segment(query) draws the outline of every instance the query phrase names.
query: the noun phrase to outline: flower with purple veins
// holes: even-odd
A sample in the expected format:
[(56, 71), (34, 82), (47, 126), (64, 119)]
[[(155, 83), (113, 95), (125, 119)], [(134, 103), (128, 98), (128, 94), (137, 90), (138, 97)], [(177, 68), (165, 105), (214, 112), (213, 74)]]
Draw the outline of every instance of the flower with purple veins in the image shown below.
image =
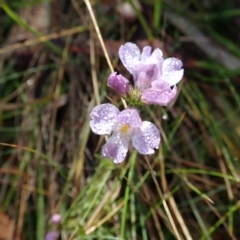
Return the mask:
[(137, 45), (129, 42), (121, 46), (119, 50), (119, 56), (123, 64), (130, 73), (134, 76), (135, 72), (140, 70), (138, 68), (140, 64), (147, 65), (150, 63), (159, 63), (163, 60), (162, 56), (162, 52), (159, 48), (155, 49), (151, 54), (151, 49), (153, 49), (149, 46), (145, 46), (141, 54), (140, 50)]
[(133, 146), (139, 153), (144, 154), (154, 154), (154, 148), (158, 149), (160, 141), (160, 136), (158, 128), (150, 122), (146, 121), (142, 121), (137, 110), (133, 108), (126, 109), (120, 112), (118, 108), (111, 104), (101, 104), (93, 109), (90, 115), (91, 119), (90, 126), (93, 132), (100, 135), (111, 135), (102, 149), (102, 156), (108, 158), (112, 158), (114, 163), (121, 163), (125, 159), (129, 146), (129, 142), (131, 141)]
[(179, 60), (175, 58), (168, 58), (163, 61), (162, 69), (162, 73), (160, 77), (159, 75), (159, 80), (156, 80), (151, 83), (151, 87), (142, 92), (141, 101), (147, 104), (157, 104), (162, 106), (166, 106), (174, 99), (177, 94), (177, 89), (176, 85), (181, 79), (183, 75), (182, 62)]
[[(184, 71), (182, 68), (183, 65), (181, 61), (175, 58), (168, 58), (164, 60), (162, 56), (162, 51), (158, 48), (151, 52), (152, 48), (149, 46), (144, 46), (142, 54), (136, 44), (131, 43), (127, 43), (121, 46), (119, 50), (119, 55), (121, 60), (123, 64), (126, 68), (133, 76), (134, 85), (137, 90), (138, 94), (136, 94), (136, 89), (134, 92), (141, 101), (146, 104), (156, 104), (165, 106), (176, 96), (177, 92), (176, 84), (182, 79)], [(115, 81), (115, 87), (111, 87), (116, 91), (117, 88), (116, 85), (120, 88), (119, 79), (123, 78), (128, 81), (128, 80), (121, 75), (115, 75), (115, 78), (109, 77), (108, 83), (111, 78), (111, 84), (109, 84), (110, 87), (114, 85)], [(132, 93), (126, 92), (124, 93), (128, 93), (130, 98)]]
[(167, 106), (175, 97), (177, 93), (177, 88), (175, 84), (175, 86), (171, 88), (169, 84), (167, 82), (163, 81), (159, 81), (155, 80), (157, 81), (153, 81), (151, 85), (152, 85), (151, 88), (146, 89), (142, 94), (141, 99), (142, 102), (148, 104), (156, 104), (162, 106)]

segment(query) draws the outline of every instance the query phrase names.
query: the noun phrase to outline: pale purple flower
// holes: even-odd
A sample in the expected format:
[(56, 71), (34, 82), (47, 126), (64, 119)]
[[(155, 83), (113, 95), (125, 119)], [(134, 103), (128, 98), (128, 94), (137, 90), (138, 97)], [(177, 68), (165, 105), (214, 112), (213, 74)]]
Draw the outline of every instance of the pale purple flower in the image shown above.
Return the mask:
[(57, 213), (55, 214), (53, 214), (51, 218), (52, 223), (59, 224), (61, 221), (61, 215)]
[(163, 81), (157, 81), (157, 80), (152, 82), (152, 87), (147, 89), (142, 93), (141, 100), (143, 103), (150, 104), (155, 104), (163, 106), (167, 106), (176, 95), (177, 93), (177, 89), (176, 84), (172, 89), (170, 86), (167, 82)]
[(116, 91), (119, 95), (123, 96), (127, 94), (129, 90), (129, 81), (124, 77), (120, 74), (118, 76), (116, 72), (112, 73), (111, 73), (108, 79), (107, 86), (111, 88)]
[(51, 231), (46, 234), (45, 239), (46, 240), (57, 240), (59, 236), (60, 235), (58, 231), (54, 230), (55, 231)]
[(168, 58), (164, 60), (162, 55), (162, 51), (158, 48), (151, 52), (152, 48), (149, 46), (144, 46), (142, 54), (136, 44), (130, 43), (126, 43), (120, 47), (119, 51), (119, 55), (121, 60), (123, 64), (126, 68), (133, 76), (134, 85), (140, 93), (141, 101), (147, 104), (151, 104), (166, 105), (176, 96), (177, 92), (176, 84), (182, 79), (184, 71), (182, 68), (183, 65), (181, 61), (175, 58)]
[(137, 110), (132, 108), (126, 109), (120, 112), (118, 108), (111, 104), (103, 104), (95, 107), (92, 111), (90, 115), (92, 119), (90, 122), (90, 126), (93, 132), (100, 135), (111, 135), (102, 149), (102, 156), (108, 158), (112, 158), (114, 163), (121, 163), (125, 159), (129, 146), (129, 142), (131, 141), (133, 146), (139, 153), (144, 154), (154, 154), (154, 148), (158, 149), (160, 141), (160, 136), (158, 128), (150, 122), (146, 121), (142, 121)]

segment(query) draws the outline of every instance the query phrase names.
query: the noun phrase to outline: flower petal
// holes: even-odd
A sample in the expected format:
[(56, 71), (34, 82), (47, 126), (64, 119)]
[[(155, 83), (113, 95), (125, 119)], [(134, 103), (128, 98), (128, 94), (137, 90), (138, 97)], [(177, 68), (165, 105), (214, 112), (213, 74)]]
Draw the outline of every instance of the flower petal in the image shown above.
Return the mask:
[(161, 74), (161, 70), (159, 66), (159, 64), (155, 63), (147, 62), (147, 60), (146, 59), (145, 63), (140, 63), (137, 67), (135, 72), (134, 73), (134, 83), (137, 88), (141, 91), (143, 91), (151, 86), (152, 81), (157, 80), (160, 74)]
[(135, 129), (135, 131), (132, 137), (132, 141), (133, 145), (139, 153), (144, 154), (153, 154), (154, 152), (154, 148), (158, 149), (159, 147), (160, 140), (160, 136), (158, 128), (153, 124), (152, 123), (147, 121), (143, 121), (142, 124), (142, 125), (139, 129)]
[[(143, 91), (151, 86), (151, 83), (155, 80), (161, 79), (160, 78), (162, 74), (162, 69), (163, 59), (162, 57), (158, 58), (156, 54), (152, 54), (151, 56), (143, 61), (142, 61), (137, 65), (133, 74), (133, 78), (135, 86), (141, 91)], [(156, 48), (154, 51), (154, 53), (159, 53)]]
[(133, 74), (135, 68), (138, 63), (139, 63), (140, 59), (140, 51), (137, 45), (129, 42), (124, 45), (121, 46), (119, 50), (119, 56), (123, 64), (130, 73)]
[(162, 91), (166, 91), (171, 89), (170, 84), (164, 81), (155, 80), (157, 81), (153, 81), (151, 85), (153, 89), (154, 88)]
[(181, 69), (183, 65), (182, 61), (179, 60), (175, 58), (168, 58), (163, 61), (162, 72), (161, 80), (168, 82), (170, 85), (171, 86), (175, 85), (182, 79), (184, 71), (185, 70)]
[(151, 52), (152, 48), (149, 46), (145, 46), (142, 51), (141, 56), (141, 61), (145, 60), (151, 56)]
[(118, 164), (122, 162), (125, 158), (128, 150), (129, 142), (129, 136), (125, 137), (120, 134), (121, 133), (118, 133), (114, 134), (108, 139), (106, 143), (103, 147), (102, 149), (102, 153), (103, 157), (108, 158), (112, 158), (114, 163)]
[(51, 231), (46, 234), (45, 239), (46, 240), (57, 240), (59, 236), (60, 235), (58, 231), (54, 230), (56, 231)]
[(109, 134), (111, 133), (114, 126), (116, 122), (116, 118), (119, 113), (119, 110), (114, 105), (110, 104), (106, 103), (108, 104), (102, 104), (94, 108), (91, 113), (90, 116), (92, 119), (90, 122), (90, 126), (93, 132), (100, 135)]
[(151, 57), (156, 59), (161, 62), (163, 61), (163, 52), (158, 48), (156, 48), (152, 53)]
[(52, 215), (51, 219), (52, 223), (59, 224), (60, 223), (62, 218), (61, 214), (56, 213)]
[(108, 79), (107, 86), (111, 88), (116, 91), (119, 95), (124, 95), (128, 92), (129, 88), (129, 81), (124, 77), (120, 74), (118, 76), (116, 72), (112, 73), (111, 73)]
[(131, 127), (140, 127), (142, 123), (141, 119), (139, 115), (139, 112), (135, 109), (130, 109), (132, 108), (124, 110), (118, 114), (117, 118), (117, 122), (121, 124), (126, 124), (130, 126)]
[[(160, 82), (157, 84), (159, 84), (158, 88), (149, 88), (143, 92), (141, 99), (142, 102), (146, 104), (156, 104), (162, 106), (166, 106), (174, 99), (177, 94), (177, 89), (176, 85), (175, 85), (172, 90), (166, 82), (157, 81), (154, 81), (154, 83), (156, 84), (151, 84), (155, 86), (157, 85), (155, 82)], [(160, 88), (161, 84), (162, 86), (162, 88)]]

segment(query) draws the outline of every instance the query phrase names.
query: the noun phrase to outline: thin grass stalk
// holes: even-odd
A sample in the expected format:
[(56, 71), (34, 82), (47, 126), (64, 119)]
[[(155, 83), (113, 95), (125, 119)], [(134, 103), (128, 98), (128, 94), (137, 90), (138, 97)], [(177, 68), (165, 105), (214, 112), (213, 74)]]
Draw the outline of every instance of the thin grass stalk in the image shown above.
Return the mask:
[[(122, 238), (126, 237), (125, 235), (125, 231), (127, 216), (128, 207), (128, 203), (130, 196), (130, 186), (129, 183), (126, 187), (125, 191), (124, 200), (124, 207), (122, 212), (121, 223), (120, 237)], [(132, 182), (133, 176), (135, 164), (137, 154), (136, 151), (134, 151), (131, 156), (129, 160), (130, 164), (130, 167), (128, 175), (128, 181)]]
[(153, 22), (153, 26), (155, 31), (158, 32), (161, 25), (161, 21), (160, 23), (161, 18), (162, 4), (162, 0), (155, 0), (154, 3), (154, 11)]
[[(36, 238), (38, 240), (42, 240), (44, 239), (45, 227), (45, 210), (44, 195), (43, 195), (39, 193), (37, 196), (37, 221)], [(39, 189), (43, 189), (44, 188), (43, 177), (43, 168), (40, 163), (37, 167), (37, 186)]]
[(90, 46), (90, 55), (91, 69), (92, 81), (94, 92), (94, 94), (97, 105), (100, 105), (101, 102), (100, 101), (99, 90), (97, 78), (96, 69), (95, 51), (94, 39), (94, 35), (91, 27), (90, 30), (90, 40), (89, 38)]
[[(163, 154), (160, 150), (159, 153), (161, 157), (160, 161), (161, 173), (161, 178), (162, 186), (164, 194), (169, 196), (168, 199), (169, 204), (181, 228), (183, 233), (185, 236), (187, 240), (192, 240), (191, 234), (190, 233), (179, 211), (176, 203), (170, 191), (169, 190), (166, 178), (165, 169), (165, 163), (163, 158)], [(181, 119), (177, 122), (181, 122), (183, 120)], [(178, 123), (177, 126), (178, 128)]]
[(9, 46), (5, 46), (5, 47), (0, 49), (0, 55), (2, 54), (11, 52), (22, 48), (32, 46), (41, 43), (49, 42), (51, 40), (62, 38), (72, 35), (77, 34), (83, 32), (87, 30), (87, 28), (82, 26), (79, 26), (68, 29), (62, 30), (59, 32), (51, 33), (46, 35), (42, 35), (34, 39), (30, 39), (25, 41), (21, 43), (16, 43)]
[[(137, 239), (137, 234), (136, 229), (137, 231), (136, 220), (137, 216), (136, 209), (136, 202), (135, 198), (136, 196), (135, 191), (132, 190), (130, 194), (130, 213), (131, 229), (131, 239)], [(132, 182), (134, 179), (134, 177), (132, 177)], [(135, 163), (134, 164), (135, 166)]]
[[(94, 14), (93, 11), (91, 4), (89, 0), (84, 0), (85, 3), (87, 7), (91, 18), (93, 22), (94, 27), (97, 34), (99, 40), (107, 62), (111, 72), (113, 73), (114, 71), (114, 69), (112, 65), (108, 54), (102, 37), (101, 33), (99, 28)], [(122, 97), (121, 100), (123, 104), (124, 108), (127, 108), (127, 104), (125, 100)]]
[(211, 239), (208, 235), (207, 229), (205, 224), (201, 216), (201, 214), (197, 208), (195, 204), (192, 200), (190, 195), (188, 191), (189, 190), (184, 188), (186, 195), (187, 196), (189, 200), (188, 201), (194, 215), (198, 222), (200, 227), (201, 227), (203, 234), (206, 238), (204, 239), (208, 240), (212, 240)]
[(36, 150), (31, 148), (18, 145), (5, 143), (0, 143), (0, 145), (5, 146), (11, 147), (14, 148), (23, 150), (28, 151), (35, 154), (39, 156), (44, 160), (49, 163), (49, 164), (57, 169), (59, 173), (60, 174), (64, 177), (66, 176), (62, 173), (61, 169), (62, 169), (56, 162), (49, 158), (44, 154)]
[[(228, 212), (224, 215), (212, 226), (208, 229), (207, 235), (210, 236), (211, 236), (212, 233), (215, 232), (218, 227), (225, 222), (226, 219), (240, 208), (240, 202), (239, 200), (236, 204), (231, 207), (230, 208)], [(199, 239), (202, 240), (206, 239), (205, 238), (205, 236), (203, 236)], [(231, 238), (235, 240), (237, 240), (232, 234)]]
[(133, 1), (131, 0), (127, 0), (130, 4), (134, 10), (144, 30), (146, 34), (148, 39), (150, 40), (148, 41), (153, 41), (154, 39), (154, 37), (150, 29), (149, 25), (143, 15), (135, 5)]
[(60, 61), (60, 65), (59, 70), (57, 76), (57, 80), (55, 90), (53, 96), (54, 100), (52, 112), (52, 117), (50, 127), (49, 147), (49, 149), (48, 154), (50, 158), (53, 158), (54, 153), (53, 153), (55, 145), (54, 147), (54, 145), (55, 129), (57, 113), (57, 97), (58, 99), (60, 95), (61, 85), (64, 73), (65, 66), (68, 58), (68, 52), (70, 41), (71, 38), (69, 37), (67, 38), (67, 42), (62, 53), (62, 57)]
[[(11, 19), (12, 19), (18, 24), (25, 29), (33, 34), (38, 37), (40, 37), (42, 36), (36, 29), (29, 25), (23, 20), (15, 13), (14, 13), (4, 0), (0, 0), (0, 5), (2, 8)], [(61, 49), (51, 42), (47, 41), (44, 43), (49, 47), (55, 52), (59, 54), (61, 54)]]
[[(148, 240), (148, 238), (146, 226), (145, 218), (142, 214), (139, 216), (140, 226), (142, 238), (144, 240)], [(139, 206), (138, 206), (139, 208), (141, 207)]]
[(107, 62), (109, 67), (112, 73), (113, 71), (114, 73), (114, 70), (112, 65), (108, 54), (102, 37), (101, 33), (96, 20), (91, 4), (89, 0), (84, 0), (85, 3), (87, 7), (91, 18), (96, 32), (102, 48)]
[(182, 238), (181, 238), (174, 221), (169, 209), (169, 208), (163, 195), (159, 185), (155, 176), (154, 172), (150, 163), (148, 157), (145, 157), (145, 160), (147, 164), (152, 177), (154, 182), (159, 195), (162, 200), (163, 204), (165, 210), (171, 225), (174, 233), (176, 237), (178, 240), (182, 240)]

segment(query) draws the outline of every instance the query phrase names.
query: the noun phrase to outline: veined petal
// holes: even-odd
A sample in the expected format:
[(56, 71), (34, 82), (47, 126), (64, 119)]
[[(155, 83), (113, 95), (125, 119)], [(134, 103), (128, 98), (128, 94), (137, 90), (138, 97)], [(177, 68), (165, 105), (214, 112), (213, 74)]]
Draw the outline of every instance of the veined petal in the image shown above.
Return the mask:
[(133, 74), (135, 68), (138, 63), (139, 63), (140, 59), (140, 51), (137, 45), (129, 42), (121, 46), (119, 50), (119, 56), (123, 64), (130, 73)]
[(153, 81), (151, 85), (153, 89), (154, 88), (162, 91), (166, 91), (171, 89), (170, 84), (168, 82), (156, 80), (157, 81)]
[(160, 136), (158, 128), (153, 124), (152, 123), (147, 121), (143, 121), (142, 124), (142, 125), (139, 129), (135, 129), (135, 130), (132, 137), (132, 141), (133, 145), (139, 153), (144, 154), (153, 154), (154, 152), (154, 148), (158, 149), (159, 147), (160, 140)]
[(102, 153), (103, 157), (108, 158), (112, 158), (114, 163), (118, 164), (122, 162), (125, 158), (127, 153), (129, 144), (129, 140), (130, 140), (128, 136), (127, 137), (123, 136), (119, 133), (115, 134), (113, 134), (107, 141), (105, 145), (104, 145), (102, 149)]
[(141, 99), (141, 101), (145, 103), (146, 104), (156, 104), (162, 106), (166, 106), (174, 99), (177, 94), (177, 89), (176, 84), (171, 90), (170, 86), (167, 90), (165, 85), (164, 84), (162, 89), (153, 88), (149, 88), (143, 92)]
[(151, 86), (152, 81), (157, 80), (159, 76), (160, 74), (161, 76), (161, 71), (158, 63), (151, 63), (149, 60), (149, 63), (146, 59), (145, 63), (141, 63), (138, 65), (134, 74), (134, 83), (137, 88), (141, 91), (143, 91)]
[(168, 82), (170, 85), (171, 86), (175, 85), (182, 79), (184, 71), (185, 70), (181, 69), (183, 65), (182, 61), (179, 60), (175, 58), (168, 58), (163, 61), (162, 72), (161, 80)]
[(140, 116), (139, 117), (139, 113), (136, 109), (132, 109), (131, 108), (124, 110), (118, 114), (117, 118), (117, 122), (121, 124), (126, 124), (130, 126), (130, 128), (133, 127), (135, 128), (140, 127), (142, 122)]
[(108, 79), (107, 86), (111, 88), (116, 91), (119, 95), (123, 95), (127, 94), (127, 93), (129, 89), (129, 81), (124, 77), (120, 74), (118, 76), (116, 72), (113, 73), (111, 73)]
[(141, 56), (141, 61), (145, 60), (151, 56), (151, 52), (152, 48), (149, 46), (145, 46), (142, 51)]
[(90, 126), (93, 132), (100, 135), (109, 134), (111, 133), (114, 126), (116, 122), (117, 115), (119, 114), (119, 110), (114, 105), (110, 104), (106, 103), (108, 104), (102, 104), (94, 108), (91, 113), (90, 116), (92, 119), (90, 122)]
[(141, 91), (143, 91), (151, 86), (152, 81), (160, 79), (162, 74), (162, 69), (163, 59), (161, 55), (161, 50), (159, 49), (155, 49), (151, 56), (147, 58), (143, 61), (143, 60), (137, 65), (133, 74), (133, 78), (135, 86)]

